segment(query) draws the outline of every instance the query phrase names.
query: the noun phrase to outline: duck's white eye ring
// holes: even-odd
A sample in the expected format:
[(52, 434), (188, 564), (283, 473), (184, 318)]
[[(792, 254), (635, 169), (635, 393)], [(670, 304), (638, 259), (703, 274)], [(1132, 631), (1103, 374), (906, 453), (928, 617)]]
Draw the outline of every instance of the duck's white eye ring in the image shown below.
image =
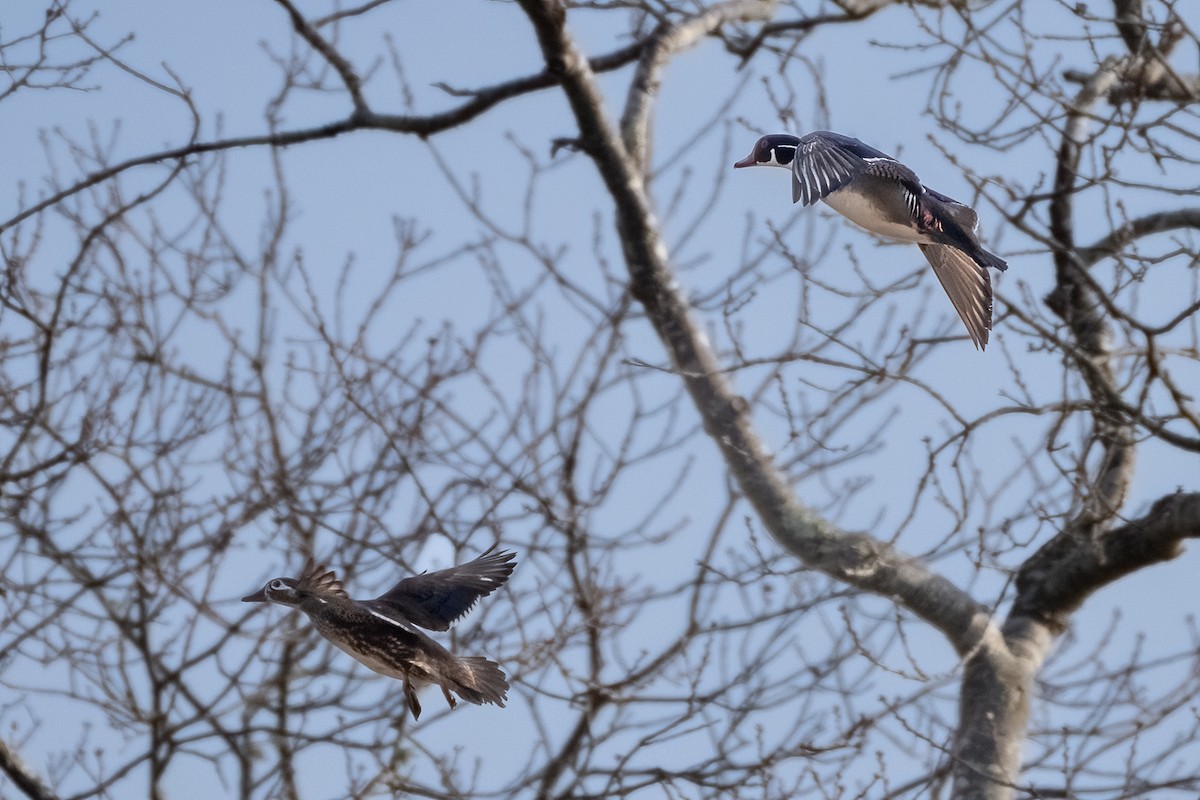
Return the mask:
[(274, 590), (282, 590), (285, 586), (284, 582), (280, 579), (275, 579), (270, 582), (269, 587)]

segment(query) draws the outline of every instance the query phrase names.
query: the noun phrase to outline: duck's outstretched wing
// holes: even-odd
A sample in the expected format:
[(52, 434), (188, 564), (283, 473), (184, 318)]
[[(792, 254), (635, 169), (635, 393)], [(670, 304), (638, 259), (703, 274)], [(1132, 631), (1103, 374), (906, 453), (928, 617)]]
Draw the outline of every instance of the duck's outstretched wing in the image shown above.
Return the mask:
[(479, 598), (486, 596), (504, 584), (514, 569), (516, 554), (510, 550), (493, 553), (489, 550), (470, 562), (438, 571), (425, 573), (404, 579), (387, 592), (375, 599), (361, 602), (370, 610), (391, 616), (396, 615), (413, 624), (429, 630), (444, 631), (471, 608)]
[(916, 195), (922, 194), (923, 188), (916, 174), (910, 169), (886, 154), (854, 138), (827, 131), (820, 131), (801, 136), (792, 165), (792, 178), (793, 202), (801, 202), (805, 206), (810, 206), (863, 174), (871, 174), (902, 182)]
[(970, 256), (955, 246), (940, 244), (920, 244), (921, 249), (964, 324), (975, 346), (982, 350), (986, 349), (992, 322), (993, 293), (988, 270), (979, 264)]

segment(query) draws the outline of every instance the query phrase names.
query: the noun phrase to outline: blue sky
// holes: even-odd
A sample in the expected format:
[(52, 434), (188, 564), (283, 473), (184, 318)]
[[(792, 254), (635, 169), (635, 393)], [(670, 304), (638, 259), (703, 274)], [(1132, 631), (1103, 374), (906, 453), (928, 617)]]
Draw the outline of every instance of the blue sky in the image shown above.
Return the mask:
[[(880, 244), (827, 210), (794, 208), (785, 172), (730, 169), (763, 130), (833, 128), (903, 158), (928, 185), (978, 207), (984, 241), (1007, 258), (1011, 268), (996, 284), (1003, 303), (1039, 302), (1054, 283), (1049, 257), (1000, 221), (998, 192), (982, 199), (938, 149), (943, 145), (979, 175), (1005, 176), (1027, 187), (1044, 185), (1053, 169), (1045, 142), (1033, 137), (1004, 152), (962, 145), (930, 120), (928, 72), (947, 58), (946, 50), (907, 49), (926, 40), (911, 9), (895, 7), (866, 24), (828, 28), (804, 41), (803, 56), (780, 74), (765, 57), (741, 72), (716, 41), (705, 41), (669, 67), (656, 115), (655, 194), (682, 283), (697, 296), (719, 295), (742, 254), (764, 248), (769, 224), (861, 262), (865, 274), (882, 283), (914, 272), (925, 312), (921, 332), (959, 332), (952, 310), (915, 249)], [(436, 163), (441, 158), (505, 230), (566, 251), (561, 263), (581, 284), (603, 290), (591, 233), (609, 230), (611, 214), (592, 165), (580, 154), (550, 155), (550, 140), (574, 133), (573, 121), (560, 94), (545, 92), (502, 105), (477, 121), (424, 143), (414, 137), (366, 133), (294, 147), (281, 154), (297, 220), (288, 237), (319, 281), (318, 296), (332, 304), (335, 268), (352, 256), (357, 266), (353, 290), (368, 298), (395, 257), (393, 219), (412, 217), (432, 233), (420, 257), (449, 261), (406, 289), (396, 327), (468, 326), (495, 306), (471, 254), (454, 255), (465, 242), (484, 238)], [(264, 105), (279, 86), (269, 53), (286, 55), (293, 46), (283, 11), (268, 2), (167, 3), (73, 4), (76, 17), (99, 10), (91, 35), (108, 44), (136, 30), (120, 57), (164, 84), (177, 74), (204, 114), (200, 139), (261, 133)], [(474, 3), (451, 15), (442, 3), (400, 2), (347, 27), (339, 44), (361, 69), (378, 61), (381, 74), (367, 93), (379, 111), (405, 112), (405, 88), (417, 114), (452, 106), (435, 81), (467, 89), (538, 71), (542, 65), (529, 24), (511, 3)], [(181, 144), (191, 132), (184, 104), (105, 65), (95, 71), (96, 91), (25, 92), (7, 100), (0, 121), (0, 172), (10, 187), (22, 180), (30, 196), (44, 192), (46, 140), (66, 181), (75, 172), (58, 137), (111, 141), (114, 160)], [(941, 538), (950, 516), (926, 503), (913, 523), (901, 528), (926, 441), (948, 430), (917, 389), (902, 387), (861, 426), (891, 412), (902, 417), (869, 461), (873, 483), (863, 502), (839, 510), (839, 524), (899, 538), (900, 547), (919, 554)], [(939, 349), (919, 374), (967, 415), (980, 414), (1013, 388), (1009, 362), (1051, 397), (1061, 374), (1057, 355), (1033, 352), (1001, 324), (986, 355), (964, 344)], [(1148, 652), (1177, 638), (1187, 603), (1164, 612), (1161, 597), (1190, 598), (1200, 559), (1194, 548), (1182, 558), (1136, 575), (1098, 594), (1075, 619), (1081, 637), (1123, 614), (1122, 639), (1144, 638)], [(770, 276), (737, 324), (760, 356), (788, 347), (798, 313), (817, 330), (844, 312), (818, 303), (801, 310), (793, 275)], [(270, 165), (260, 150), (230, 154), (224, 218), (234, 239), (252, 249), (271, 185)], [(1061, 5), (1047, 2), (1021, 9), (1027, 25), (1052, 34), (1032, 45), (1040, 63), (1085, 67), (1093, 56), (1072, 37), (1082, 24)], [(1128, 510), (1133, 515), (1176, 486), (1194, 489), (1197, 458), (1148, 446), (1138, 467)], [(523, 741), (502, 738), (485, 755), (462, 737), (464, 720), (505, 729), (501, 712), (469, 708), (431, 725), (429, 741), (464, 750), (498, 772), (521, 757)], [(699, 443), (692, 478), (664, 515), (690, 520), (698, 531), (719, 506), (724, 472), (705, 443)], [(966, 119), (1008, 125), (985, 67), (967, 67), (949, 93)], [(262, 539), (246, 538), (246, 561), (219, 581), (234, 599), (289, 566), (278, 551), (255, 551)], [(1030, 435), (1019, 418), (980, 431), (976, 451), (989, 457), (980, 469), (1006, 475), (1019, 460), (1014, 441)], [(286, 103), (283, 127), (318, 124), (346, 113), (344, 98), (302, 91)], [(545, 304), (546, 336), (565, 354), (591, 337), (576, 312)], [(620, 44), (602, 13), (575, 10), (569, 24), (587, 52), (598, 55)], [(998, 572), (975, 573), (965, 553), (938, 559), (938, 567), (990, 599), (1007, 578)], [(196, 331), (173, 342), (199, 370), (221, 362)], [(1186, 273), (1147, 278), (1142, 304), (1169, 303)], [(666, 360), (659, 344), (643, 325), (630, 331), (629, 352), (655, 365)], [(846, 473), (799, 487), (806, 502), (834, 504)], [(636, 508), (660, 496), (650, 474), (621, 488), (624, 507)], [(537, 279), (539, 267), (517, 249), (507, 249), (505, 268), (517, 285)], [(5, 38), (28, 27), (43, 11), (21, 4), (0, 16)], [(46, 723), (28, 751), (35, 765), (50, 757), (61, 733)], [(862, 285), (855, 272), (825, 263), (816, 277), (850, 291)], [(788, 454), (787, 432), (773, 415), (757, 417), (770, 447)], [(678, 535), (663, 549), (663, 560), (691, 564), (697, 542)], [(613, 113), (622, 105), (628, 69), (601, 79)], [(406, 88), (391, 73), (378, 27), (382, 25), (403, 59)], [(527, 231), (522, 206), (531, 166), (523, 146), (541, 171)], [(1156, 208), (1163, 198), (1131, 191), (1125, 201), (1131, 214)], [(188, 208), (170, 196), (155, 208), (166, 222), (186, 219)], [(951, 669), (948, 651), (929, 634), (930, 670)], [(1104, 223), (1102, 198), (1087, 196), (1080, 219)], [(597, 513), (615, 531), (630, 523), (617, 504)], [(921, 20), (956, 35), (955, 17), (922, 13)], [(702, 310), (714, 341), (725, 342), (720, 314)], [(150, 167), (128, 178), (129, 193), (161, 174)], [(446, 553), (434, 545), (417, 566), (443, 566)], [(831, 383), (844, 378), (814, 366), (803, 379)], [(0, 215), (7, 218), (18, 204), (12, 189), (0, 197)], [(750, 370), (738, 378), (742, 392), (755, 387), (764, 374)], [(780, 121), (771, 98), (787, 98), (793, 120)], [(634, 621), (634, 633), (672, 622), (651, 617)], [(644, 563), (628, 563), (651, 583), (664, 577)], [(615, 264), (620, 254), (609, 235), (598, 250)], [(195, 776), (175, 775), (177, 781), (208, 779), (201, 761)], [(515, 368), (506, 375), (515, 389), (523, 375)], [(372, 336), (385, 340), (394, 329), (382, 326)], [(389, 578), (379, 575), (369, 590), (383, 589)], [(61, 718), (70, 719), (77, 707), (64, 703)], [(1079, 230), (1085, 243), (1102, 228)], [(1001, 20), (993, 35), (1013, 36)], [(1110, 38), (1101, 44), (1116, 53), (1120, 42)]]

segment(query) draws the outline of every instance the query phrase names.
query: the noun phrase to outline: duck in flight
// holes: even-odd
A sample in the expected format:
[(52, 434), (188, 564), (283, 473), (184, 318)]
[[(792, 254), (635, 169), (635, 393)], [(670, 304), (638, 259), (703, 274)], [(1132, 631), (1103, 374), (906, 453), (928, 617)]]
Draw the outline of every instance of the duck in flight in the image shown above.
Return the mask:
[(981, 246), (977, 237), (978, 217), (973, 209), (922, 184), (914, 171), (895, 159), (854, 138), (823, 130), (800, 137), (788, 134), (773, 134), (760, 137), (749, 156), (735, 163), (733, 167), (774, 166), (791, 170), (793, 201), (808, 206), (820, 200), (865, 229), (885, 238), (918, 244), (962, 320), (973, 343), (981, 350), (986, 348), (992, 323), (993, 293), (988, 269), (1007, 270), (1007, 263)]
[(264, 602), (299, 608), (306, 613), (320, 635), (373, 671), (403, 681), (405, 698), (415, 720), (422, 711), (416, 692), (427, 685), (438, 685), (451, 709), (457, 705), (451, 691), (470, 703), (504, 706), (509, 685), (499, 665), (483, 657), (458, 657), (417, 628), (444, 632), (480, 599), (504, 585), (515, 566), (516, 554), (510, 551), (493, 553), (489, 550), (469, 563), (405, 578), (384, 594), (372, 600), (350, 600), (334, 572), (309, 560), (299, 578), (274, 578), (257, 592), (242, 598), (244, 602)]

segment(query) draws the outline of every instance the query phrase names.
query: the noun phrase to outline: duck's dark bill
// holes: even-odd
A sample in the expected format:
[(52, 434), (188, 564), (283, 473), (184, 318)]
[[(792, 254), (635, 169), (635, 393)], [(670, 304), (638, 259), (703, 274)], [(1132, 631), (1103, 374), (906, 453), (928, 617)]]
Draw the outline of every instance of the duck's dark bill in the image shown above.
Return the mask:
[(242, 602), (266, 602), (265, 588), (255, 593), (242, 598)]

